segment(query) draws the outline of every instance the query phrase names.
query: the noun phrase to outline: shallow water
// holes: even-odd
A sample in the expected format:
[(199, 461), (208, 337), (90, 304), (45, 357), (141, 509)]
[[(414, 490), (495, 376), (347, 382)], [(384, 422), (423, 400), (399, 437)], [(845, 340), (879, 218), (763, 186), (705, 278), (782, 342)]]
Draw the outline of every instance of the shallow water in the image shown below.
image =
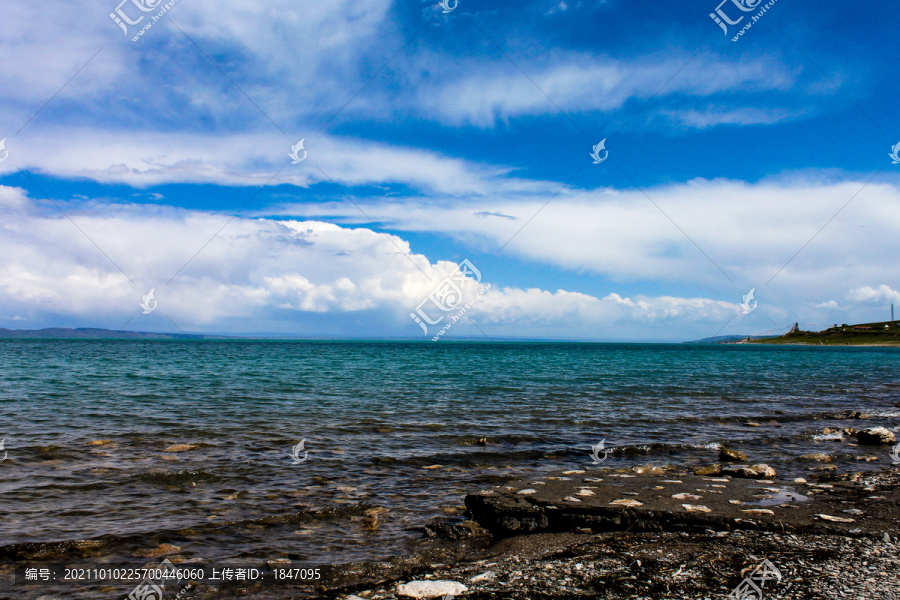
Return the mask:
[[(0, 545), (109, 537), (105, 560), (133, 561), (132, 551), (166, 542), (182, 547), (182, 556), (210, 560), (290, 557), (326, 564), (381, 558), (413, 549), (422, 541), (418, 528), (434, 517), (458, 514), (466, 492), (491, 486), (508, 477), (592, 465), (591, 447), (602, 439), (615, 449), (603, 466), (698, 464), (714, 461), (722, 442), (776, 468), (781, 476), (804, 475), (812, 465), (798, 457), (811, 452), (831, 452), (840, 471), (881, 468), (892, 461), (884, 449), (864, 449), (820, 435), (824, 426), (900, 426), (900, 353), (897, 349), (532, 343), (420, 343), (248, 341), (43, 341), (0, 341), (0, 432), (9, 456), (0, 466)], [(362, 527), (361, 512), (370, 507), (387, 507), (377, 532)], [(860, 408), (871, 415), (863, 421), (834, 420), (828, 414)], [(308, 461), (294, 465), (290, 449), (304, 439)], [(188, 452), (165, 452), (173, 444), (192, 444)]]

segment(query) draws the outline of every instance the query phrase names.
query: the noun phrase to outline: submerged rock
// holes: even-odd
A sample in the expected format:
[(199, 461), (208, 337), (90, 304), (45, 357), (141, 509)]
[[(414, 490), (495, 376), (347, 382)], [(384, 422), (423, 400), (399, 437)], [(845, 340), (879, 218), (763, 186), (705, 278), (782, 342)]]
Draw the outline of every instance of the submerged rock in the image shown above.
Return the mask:
[(837, 416), (837, 418), (848, 419), (852, 419), (856, 420), (869, 418), (867, 414), (861, 411), (855, 410), (856, 411), (847, 410), (849, 411), (844, 411)]
[(699, 468), (694, 471), (694, 475), (703, 476), (716, 475), (720, 474), (722, 470), (722, 466), (719, 464), (714, 464)]
[(642, 465), (640, 466), (636, 466), (632, 468), (632, 472), (639, 474), (647, 474), (660, 475), (664, 473), (664, 469), (658, 466), (650, 465)]
[(719, 460), (726, 462), (737, 462), (744, 461), (747, 459), (746, 455), (742, 452), (734, 450), (729, 449), (723, 446), (719, 452)]
[(817, 461), (824, 462), (831, 462), (832, 458), (831, 456), (823, 453), (815, 453), (811, 454), (802, 455), (801, 458), (805, 460)]
[(365, 511), (361, 524), (363, 528), (370, 532), (374, 532), (378, 530), (380, 526), (379, 518), (378, 515), (383, 511), (376, 509), (370, 509)]
[(168, 447), (163, 450), (165, 452), (183, 452), (191, 450), (195, 447), (189, 444), (176, 444)]
[(424, 526), (426, 536), (449, 540), (458, 540), (480, 536), (489, 535), (488, 531), (474, 521), (465, 521), (461, 523), (454, 523), (436, 520)]
[(894, 433), (884, 427), (876, 427), (858, 431), (856, 435), (858, 443), (862, 445), (885, 445), (895, 443), (895, 437)]
[(134, 552), (134, 556), (146, 558), (152, 558), (162, 556), (169, 554), (174, 554), (180, 551), (180, 547), (168, 543), (164, 543), (153, 549), (145, 549)]

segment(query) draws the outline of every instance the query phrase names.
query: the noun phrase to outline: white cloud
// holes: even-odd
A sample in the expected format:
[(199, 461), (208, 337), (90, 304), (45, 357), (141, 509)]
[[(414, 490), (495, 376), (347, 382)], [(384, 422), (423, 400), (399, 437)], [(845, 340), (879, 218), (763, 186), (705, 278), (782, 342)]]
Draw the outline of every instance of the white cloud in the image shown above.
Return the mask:
[[(56, 93), (60, 93), (39, 120), (114, 132), (130, 128), (163, 131), (275, 131), (267, 116), (293, 136), (316, 130), (340, 110), (350, 118), (394, 120), (401, 114), (434, 119), (446, 125), (472, 124), (484, 127), (516, 117), (557, 114), (553, 102), (567, 111), (606, 111), (622, 107), (630, 99), (649, 99), (676, 73), (680, 74), (661, 91), (663, 96), (700, 97), (749, 89), (756, 93), (787, 89), (797, 80), (797, 73), (767, 56), (735, 64), (729, 57), (703, 53), (679, 72), (691, 56), (613, 56), (565, 51), (511, 54), (542, 92), (504, 58), (484, 59), (453, 48), (453, 58), (427, 44), (404, 46), (410, 33), (402, 22), (408, 15), (388, 0), (299, 3), (289, 0), (250, 3), (233, 0), (193, 0), (176, 4), (138, 43), (132, 43), (109, 17), (118, 1), (86, 7), (61, 0), (47, 0), (41, 3), (21, 3), (4, 8), (4, 52), (15, 59), (0, 62), (0, 96), (6, 109), (0, 117), (0, 131), (14, 132)], [(380, 70), (401, 47), (403, 56)], [(385, 85), (392, 77), (404, 81), (404, 86)], [(190, 41), (168, 20), (169, 16), (190, 37)], [(215, 59), (217, 67), (210, 64), (203, 53)], [(129, 3), (122, 9), (137, 14)], [(85, 67), (89, 59), (102, 48), (100, 54)]]
[[(158, 327), (163, 315), (185, 330), (255, 330), (278, 323), (290, 330), (289, 323), (299, 316), (320, 324), (320, 333), (352, 314), (365, 315), (364, 322), (351, 332), (356, 335), (417, 335), (419, 330), (408, 316), (456, 266), (448, 261), (433, 262), (411, 251), (406, 240), (360, 228), (351, 229), (316, 221), (252, 219), (236, 219), (214, 237), (227, 219), (223, 215), (146, 206), (96, 206), (89, 212), (70, 205), (63, 207), (77, 227), (50, 207), (29, 201), (18, 188), (0, 187), (0, 251), (6, 259), (0, 267), (0, 323), (16, 320), (19, 327), (67, 324), (136, 329)], [(616, 293), (602, 299), (575, 291), (505, 288), (491, 290), (467, 315), (496, 335), (562, 337), (623, 336), (617, 325), (635, 324), (634, 336), (671, 337), (682, 327), (719, 322), (735, 312), (736, 305), (699, 298), (651, 297), (622, 298)], [(160, 306), (149, 318), (140, 314), (139, 300), (152, 287)], [(460, 324), (453, 333), (472, 335), (478, 331)], [(663, 335), (651, 328), (660, 323), (670, 324)]]
[[(787, 89), (796, 76), (781, 66), (760, 61), (737, 64), (709, 56), (696, 58), (681, 72), (690, 57), (673, 58), (647, 57), (630, 61), (567, 53), (564, 57), (551, 56), (530, 60), (522, 65), (529, 79), (506, 63), (475, 67), (464, 63), (432, 83), (433, 76), (416, 86), (416, 103), (425, 114), (452, 125), (468, 124), (485, 127), (517, 117), (559, 113), (556, 106), (570, 112), (615, 110), (621, 107), (631, 98), (647, 99), (660, 92), (664, 95), (707, 96), (751, 86), (757, 92)], [(680, 75), (662, 89), (675, 72)]]
[[(577, 272), (586, 272), (629, 281), (665, 281), (732, 289), (721, 268), (744, 293), (753, 286), (761, 289), (774, 277), (770, 286), (808, 301), (844, 295), (847, 282), (865, 283), (875, 277), (900, 277), (900, 269), (893, 257), (900, 254), (900, 241), (894, 233), (900, 228), (900, 216), (895, 209), (900, 200), (900, 190), (889, 184), (865, 184), (861, 181), (823, 182), (797, 178), (749, 184), (725, 180), (697, 180), (638, 191), (566, 189), (542, 209), (550, 196), (498, 193), (488, 199), (445, 202), (416, 198), (389, 204), (358, 201), (365, 213), (394, 230), (441, 232), (485, 252), (494, 252), (505, 245), (503, 253)], [(344, 204), (280, 206), (276, 212), (314, 218), (320, 215), (338, 215), (352, 221), (361, 221), (356, 207)], [(515, 219), (483, 218), (485, 213), (509, 215)]]
[(721, 125), (769, 125), (796, 119), (805, 116), (806, 112), (801, 110), (742, 108), (710, 107), (703, 111), (694, 109), (676, 111), (666, 110), (661, 113), (682, 126), (701, 129)]
[(847, 295), (848, 299), (858, 302), (869, 303), (895, 303), (900, 304), (900, 293), (887, 285), (883, 284), (875, 288), (870, 286), (866, 286), (851, 290)]
[(332, 180), (346, 186), (400, 183), (423, 192), (456, 195), (483, 195), (500, 191), (517, 191), (530, 187), (536, 194), (552, 189), (551, 182), (528, 182), (507, 176), (510, 169), (478, 164), (434, 152), (358, 139), (322, 135), (307, 138), (305, 144), (309, 157), (300, 165), (292, 165), (288, 153), (293, 142), (278, 134), (241, 134), (219, 135), (144, 132), (139, 130), (98, 132), (85, 129), (54, 129), (33, 134), (7, 143), (9, 158), (0, 168), (0, 173), (30, 170), (67, 178), (85, 178), (104, 183), (121, 183), (137, 187), (174, 183), (214, 183), (225, 185), (260, 186), (277, 174), (271, 185), (288, 183), (303, 187)]

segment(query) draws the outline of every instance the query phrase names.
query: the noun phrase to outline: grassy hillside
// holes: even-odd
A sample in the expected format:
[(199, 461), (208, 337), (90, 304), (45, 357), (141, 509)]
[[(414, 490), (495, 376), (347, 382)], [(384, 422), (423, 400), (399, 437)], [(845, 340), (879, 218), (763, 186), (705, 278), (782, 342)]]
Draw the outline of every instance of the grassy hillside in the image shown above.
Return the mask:
[(854, 325), (841, 325), (818, 332), (797, 331), (773, 338), (752, 340), (744, 343), (765, 344), (799, 344), (845, 346), (849, 345), (900, 346), (900, 321), (858, 324)]

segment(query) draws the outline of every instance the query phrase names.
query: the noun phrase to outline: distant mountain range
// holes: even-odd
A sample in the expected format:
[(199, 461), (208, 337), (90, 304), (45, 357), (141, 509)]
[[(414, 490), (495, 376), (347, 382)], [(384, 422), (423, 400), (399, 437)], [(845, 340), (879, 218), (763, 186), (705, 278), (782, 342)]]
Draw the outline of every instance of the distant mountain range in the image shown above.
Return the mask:
[(32, 339), (36, 338), (43, 339), (95, 339), (164, 340), (169, 339), (173, 340), (222, 339), (229, 339), (225, 336), (197, 335), (185, 334), (150, 333), (89, 328), (49, 328), (37, 330), (13, 330), (0, 328), (0, 339), (18, 339), (27, 338)]
[(683, 343), (694, 344), (701, 344), (705, 343), (710, 344), (714, 344), (737, 343), (748, 339), (753, 340), (758, 340), (776, 337), (779, 336), (759, 336), (737, 335), (729, 335), (727, 336), (721, 336), (706, 338), (700, 340), (685, 342)]

